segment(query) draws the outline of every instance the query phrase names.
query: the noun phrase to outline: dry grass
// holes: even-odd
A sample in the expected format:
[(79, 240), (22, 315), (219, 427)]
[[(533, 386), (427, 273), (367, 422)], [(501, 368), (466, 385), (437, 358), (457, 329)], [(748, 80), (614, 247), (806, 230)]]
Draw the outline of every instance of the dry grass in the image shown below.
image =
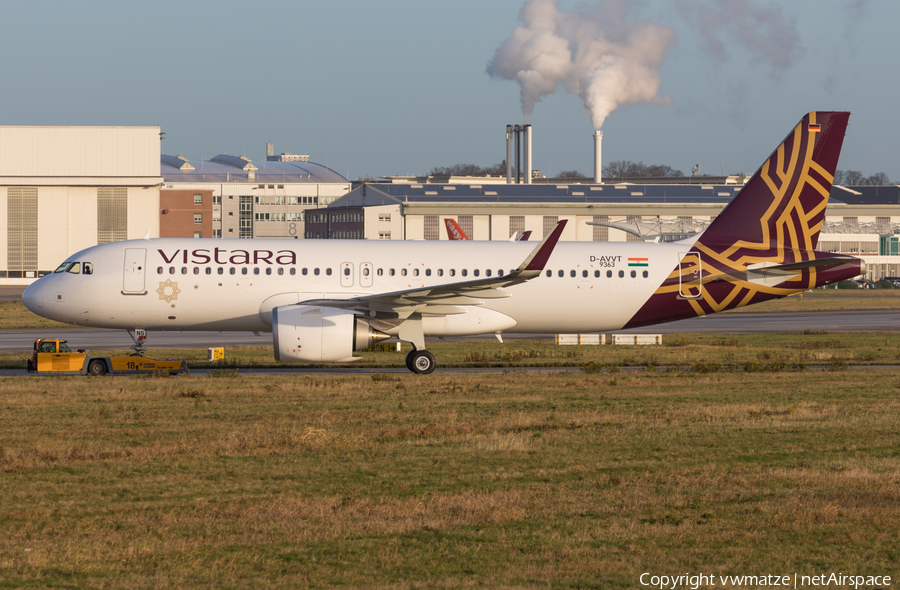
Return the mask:
[(896, 575), (900, 549), (900, 446), (895, 433), (900, 411), (900, 379), (894, 371), (699, 374), (676, 372), (530, 374), (517, 373), (477, 376), (222, 377), (10, 378), (0, 381), (0, 587), (88, 586), (110, 588), (205, 587), (353, 587), (412, 588), (637, 587), (640, 572), (708, 572), (727, 573), (851, 571)]

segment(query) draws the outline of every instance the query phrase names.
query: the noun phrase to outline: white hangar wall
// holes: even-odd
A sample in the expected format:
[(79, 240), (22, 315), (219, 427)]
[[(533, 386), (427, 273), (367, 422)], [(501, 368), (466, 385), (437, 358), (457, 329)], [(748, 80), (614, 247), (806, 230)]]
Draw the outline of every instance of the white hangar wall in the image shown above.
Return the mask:
[(159, 191), (163, 180), (160, 171), (160, 127), (66, 127), (0, 126), (0, 284), (27, 284), (39, 276), (52, 271), (69, 256), (85, 248), (111, 240), (140, 238), (149, 232), (151, 237), (159, 236)]

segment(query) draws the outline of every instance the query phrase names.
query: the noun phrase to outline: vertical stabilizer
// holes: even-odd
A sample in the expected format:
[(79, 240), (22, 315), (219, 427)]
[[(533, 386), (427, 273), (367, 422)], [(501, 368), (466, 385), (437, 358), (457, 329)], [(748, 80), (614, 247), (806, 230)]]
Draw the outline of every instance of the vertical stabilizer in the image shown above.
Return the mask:
[(749, 257), (763, 256), (770, 261), (770, 251), (782, 249), (811, 251), (816, 247), (849, 117), (849, 112), (810, 112), (801, 120), (734, 199), (699, 238), (697, 245), (720, 253), (730, 250), (741, 250)]
[(855, 276), (864, 271), (864, 263), (856, 258), (815, 251), (849, 117), (848, 112), (811, 112), (799, 122), (732, 201), (686, 252), (679, 252), (672, 272), (625, 327), (634, 327), (722, 311), (792, 294)]

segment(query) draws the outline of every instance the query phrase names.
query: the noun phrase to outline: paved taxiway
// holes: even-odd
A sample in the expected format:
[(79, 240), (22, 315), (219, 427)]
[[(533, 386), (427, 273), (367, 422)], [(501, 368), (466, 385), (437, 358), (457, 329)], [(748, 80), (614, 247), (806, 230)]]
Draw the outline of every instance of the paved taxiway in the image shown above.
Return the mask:
[[(715, 333), (729, 334), (756, 333), (801, 332), (807, 330), (833, 332), (867, 332), (900, 331), (900, 311), (831, 311), (825, 312), (769, 313), (728, 313), (690, 319), (637, 329), (618, 331), (614, 333), (659, 333), (664, 334)], [(132, 346), (132, 341), (125, 331), (73, 328), (48, 330), (0, 330), (0, 352), (31, 352), (35, 338), (51, 336), (67, 338), (72, 348), (99, 349), (123, 349)], [(188, 332), (167, 331), (163, 332), (148, 332), (147, 348), (205, 348), (215, 346), (272, 346), (272, 333), (262, 333), (258, 336), (247, 332)], [(539, 339), (552, 337), (545, 334), (504, 334), (503, 339)], [(488, 340), (492, 335), (447, 338), (454, 341)], [(429, 337), (428, 341), (438, 341)]]

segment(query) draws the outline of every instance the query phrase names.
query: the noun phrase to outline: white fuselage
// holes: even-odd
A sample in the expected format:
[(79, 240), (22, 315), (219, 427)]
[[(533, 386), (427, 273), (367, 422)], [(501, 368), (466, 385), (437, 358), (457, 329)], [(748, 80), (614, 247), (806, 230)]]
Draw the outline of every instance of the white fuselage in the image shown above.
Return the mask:
[[(91, 274), (60, 271), (37, 280), (22, 296), (28, 308), (40, 315), (66, 323), (105, 328), (168, 330), (222, 330), (271, 331), (271, 308), (314, 299), (343, 299), (486, 278), (513, 271), (536, 245), (531, 242), (321, 240), (145, 239), (118, 242), (91, 247), (69, 257), (70, 262), (90, 263)], [(691, 244), (686, 242), (670, 243), (559, 242), (539, 277), (503, 290), (510, 296), (484, 300), (482, 305), (463, 307), (463, 314), (425, 318), (425, 334), (435, 336), (507, 331), (532, 333), (593, 332), (622, 328), (674, 269)]]

